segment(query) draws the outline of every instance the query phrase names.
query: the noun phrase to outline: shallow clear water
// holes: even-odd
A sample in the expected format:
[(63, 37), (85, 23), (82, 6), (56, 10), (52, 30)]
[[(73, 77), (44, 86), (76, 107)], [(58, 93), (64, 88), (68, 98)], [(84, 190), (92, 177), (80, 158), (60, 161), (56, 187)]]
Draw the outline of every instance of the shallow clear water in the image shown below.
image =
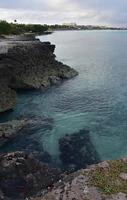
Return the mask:
[[(21, 93), (19, 102), (14, 112), (7, 114), (0, 119), (4, 120), (16, 118), (23, 115), (24, 116), (30, 115), (43, 116), (52, 119), (52, 129), (43, 130), (39, 129), (31, 136), (37, 139), (41, 147), (43, 144), (44, 149), (50, 153), (57, 163), (59, 155), (58, 142), (59, 138), (66, 134), (72, 134), (82, 129), (89, 129), (91, 141), (99, 155), (101, 160), (119, 158), (127, 155), (127, 54), (126, 56), (127, 48), (127, 31), (60, 31), (52, 34), (40, 37), (41, 41), (50, 41), (54, 44), (56, 44), (56, 48), (55, 53), (58, 59), (71, 66), (80, 72), (78, 77), (64, 82), (60, 85), (52, 87), (44, 92), (40, 91), (35, 91), (27, 93)], [(19, 145), (15, 141), (11, 146), (5, 147), (5, 149), (18, 149)], [(25, 142), (22, 138), (22, 143)]]

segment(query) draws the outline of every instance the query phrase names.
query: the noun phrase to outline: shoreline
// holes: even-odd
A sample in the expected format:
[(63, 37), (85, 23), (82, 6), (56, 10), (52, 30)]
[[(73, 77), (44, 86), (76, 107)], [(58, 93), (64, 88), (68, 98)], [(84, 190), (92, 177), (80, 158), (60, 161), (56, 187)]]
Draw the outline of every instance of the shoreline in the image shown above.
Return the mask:
[[(31, 34), (23, 35), (18, 36), (10, 36), (0, 42), (1, 47), (0, 56), (1, 61), (0, 64), (0, 81), (1, 85), (0, 89), (1, 93), (0, 100), (0, 112), (3, 112), (12, 109), (16, 103), (17, 99), (16, 91), (21, 90), (39, 89), (46, 88), (57, 83), (67, 79), (72, 78), (78, 75), (77, 71), (62, 63), (57, 61), (55, 58), (54, 49), (55, 51), (55, 45), (53, 45), (49, 42), (42, 42), (41, 43), (39, 39), (35, 39), (35, 35)], [(2, 98), (4, 98), (4, 105), (2, 99)]]
[[(26, 91), (35, 90), (40, 90), (45, 89), (51, 86), (59, 83), (63, 81), (74, 77), (78, 75), (78, 72), (70, 67), (56, 60), (56, 57), (54, 53), (55, 45), (53, 45), (49, 42), (40, 42), (40, 40), (35, 38), (35, 34), (21, 34), (23, 35), (12, 36), (8, 36), (0, 39), (0, 44), (1, 48), (0, 53), (0, 113), (1, 117), (6, 112), (13, 110), (18, 100), (18, 91), (22, 90)], [(0, 124), (0, 149), (4, 148), (4, 145), (12, 142), (12, 140), (16, 138), (20, 140), (20, 136), (24, 134), (29, 136), (30, 132), (38, 128), (38, 126), (50, 126), (50, 119), (38, 119), (33, 117), (29, 118), (25, 119), (21, 119), (9, 121)], [(6, 169), (2, 165), (1, 161), (5, 158), (5, 163), (7, 158), (14, 159), (14, 165), (19, 161), (17, 160), (24, 159), (24, 166), (28, 172), (28, 176), (31, 172), (37, 174), (39, 169), (40, 176), (44, 175), (44, 171), (41, 171), (45, 168), (46, 171), (45, 174), (47, 176), (48, 180), (41, 178), (41, 182), (44, 182), (42, 187), (40, 183), (36, 181), (37, 188), (33, 185), (34, 192), (36, 193), (40, 191), (43, 187), (46, 188), (55, 181), (60, 179), (60, 174), (59, 169), (55, 169), (47, 164), (41, 163), (39, 165), (40, 167), (33, 172), (31, 165), (27, 170), (26, 161), (27, 163), (26, 156), (28, 157), (28, 165), (31, 163), (30, 159), (34, 160), (35, 164), (40, 162), (38, 158), (40, 152), (36, 152), (32, 155), (33, 151), (30, 155), (20, 151), (21, 152), (0, 153), (0, 167), (1, 171)], [(23, 181), (24, 177), (18, 175), (12, 167), (10, 162), (9, 172), (8, 173), (9, 177), (3, 176), (4, 172), (0, 174), (1, 178), (0, 183), (0, 198), (9, 199), (13, 199), (10, 193), (10, 198), (8, 196), (8, 188), (2, 186), (8, 183), (8, 177), (12, 183), (14, 181), (13, 176), (15, 176), (19, 179)], [(44, 159), (51, 159), (47, 152), (43, 152)], [(21, 169), (19, 166), (19, 170), (21, 170), (22, 166), (21, 164)], [(34, 143), (33, 145), (39, 145)], [(9, 178), (12, 175), (11, 179)]]
[[(127, 158), (115, 161), (105, 161), (102, 163), (96, 165), (88, 166), (88, 164), (100, 162), (98, 153), (92, 144), (89, 137), (89, 131), (84, 129), (71, 135), (66, 135), (58, 141), (61, 149), (61, 159), (66, 164), (66, 168), (64, 172), (50, 165), (50, 155), (42, 149), (41, 154), (38, 150), (38, 144), (36, 140), (32, 142), (29, 140), (27, 146), (29, 153), (22, 151), (9, 152), (9, 153), (4, 152), (0, 153), (0, 199), (3, 200), (66, 200), (112, 200), (127, 200)], [(17, 36), (15, 38), (11, 37), (10, 39), (2, 40), (3, 48), (1, 48), (0, 59), (1, 57), (0, 66), (0, 102), (1, 108), (4, 108), (1, 115), (5, 112), (4, 110), (14, 109), (18, 98), (17, 91), (23, 90), (27, 91), (34, 90), (40, 90), (45, 89), (53, 85), (61, 82), (67, 79), (75, 77), (78, 73), (73, 69), (56, 60), (54, 53), (55, 46), (47, 42), (42, 43), (38, 40), (33, 40), (30, 36), (30, 39)], [(52, 129), (53, 123), (53, 119), (36, 118), (33, 116), (28, 116), (28, 118), (21, 119), (0, 123), (0, 145), (1, 149), (5, 145), (12, 142), (16, 138), (21, 142), (21, 135), (24, 139), (27, 134), (27, 139), (31, 136), (31, 132), (41, 127)], [(74, 167), (80, 163), (80, 158), (82, 162), (81, 170), (78, 170)], [(30, 151), (34, 145), (35, 151)], [(86, 154), (86, 153), (88, 149), (92, 153)], [(40, 155), (44, 160), (40, 162)], [(81, 148), (84, 147), (84, 142), (86, 150)], [(70, 165), (71, 161), (75, 165)]]

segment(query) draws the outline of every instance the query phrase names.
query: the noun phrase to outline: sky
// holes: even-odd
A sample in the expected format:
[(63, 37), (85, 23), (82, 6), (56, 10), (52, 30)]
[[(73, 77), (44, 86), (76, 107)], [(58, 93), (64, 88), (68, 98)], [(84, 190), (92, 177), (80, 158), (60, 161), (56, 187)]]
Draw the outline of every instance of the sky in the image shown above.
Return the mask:
[(78, 24), (90, 25), (104, 25), (108, 26), (127, 27), (127, 0), (0, 0), (0, 19), (2, 20), (6, 20), (10, 22), (14, 21), (16, 18), (19, 23), (31, 23), (52, 24), (56, 24), (69, 23), (74, 22)]

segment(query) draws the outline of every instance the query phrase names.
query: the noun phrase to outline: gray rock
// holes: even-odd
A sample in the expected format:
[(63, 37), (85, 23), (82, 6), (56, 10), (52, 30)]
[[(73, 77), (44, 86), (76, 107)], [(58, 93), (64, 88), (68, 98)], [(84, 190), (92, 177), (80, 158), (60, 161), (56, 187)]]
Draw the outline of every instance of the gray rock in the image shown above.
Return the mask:
[(62, 138), (60, 138), (59, 142), (60, 158), (62, 162), (64, 168), (70, 168), (79, 169), (87, 167), (87, 166), (92, 164), (99, 163), (100, 161), (99, 156), (91, 140), (89, 131), (85, 129), (83, 129), (78, 132), (72, 134), (68, 134), (66, 135)]
[(48, 42), (41, 43), (38, 39), (37, 41), (33, 35), (25, 35), (17, 36), (6, 39), (1, 41), (0, 44), (1, 48), (0, 53), (0, 85), (4, 85), (0, 89), (0, 112), (3, 112), (12, 108), (15, 106), (17, 98), (14, 90), (25, 89), (25, 90), (32, 89), (40, 89), (48, 87), (61, 81), (67, 79), (71, 78), (79, 74), (78, 72), (66, 65), (62, 63), (57, 61), (55, 58), (54, 49), (55, 51), (55, 45), (53, 45)]
[(16, 135), (17, 137), (18, 132), (24, 127), (25, 127), (28, 122), (25, 118), (24, 120), (13, 120), (8, 122), (2, 123), (0, 123), (0, 147), (2, 146), (11, 139), (15, 137)]
[(122, 180), (127, 181), (127, 173), (121, 173), (119, 176)]
[(15, 91), (10, 88), (5, 84), (1, 84), (0, 82), (1, 86), (0, 84), (0, 113), (3, 112), (8, 111), (6, 110), (11, 110), (16, 105), (17, 101), (17, 95)]
[[(103, 182), (102, 181), (100, 186), (98, 185), (98, 181), (103, 180), (104, 180), (104, 184), (105, 184), (105, 180), (104, 176), (108, 176), (109, 172), (112, 173), (119, 173), (120, 170), (121, 174), (125, 169), (126, 172), (126, 168), (127, 162), (126, 164), (126, 159), (120, 159), (122, 160), (114, 161), (109, 161), (94, 165), (93, 166), (86, 169), (83, 169), (76, 172), (68, 175), (64, 174), (64, 176), (62, 180), (55, 184), (53, 188), (45, 194), (38, 198), (32, 198), (32, 200), (127, 200), (127, 192), (125, 188), (125, 183), (127, 183), (119, 178), (119, 184), (123, 184), (123, 189), (122, 187), (118, 187), (116, 186), (119, 186), (115, 183), (118, 182), (118, 175), (114, 180), (114, 176), (110, 181), (108, 184), (109, 184), (114, 185), (114, 189), (117, 187), (117, 190), (113, 190), (109, 190), (109, 193), (102, 189), (103, 188), (102, 186)], [(97, 180), (93, 180), (91, 183), (91, 177), (95, 172), (96, 174)], [(105, 189), (108, 187), (105, 185)], [(109, 179), (111, 178), (110, 176)]]
[(109, 199), (105, 199), (108, 200), (127, 200), (127, 198), (126, 194), (122, 193), (119, 193), (115, 195), (111, 195), (113, 196)]
[(30, 119), (23, 118), (25, 119), (15, 120), (9, 121), (4, 123), (0, 123), (0, 147), (1, 147), (11, 140), (15, 138), (16, 137), (19, 139), (21, 135), (24, 135), (29, 136), (34, 131), (38, 130), (39, 128), (44, 129), (48, 127), (46, 126), (51, 126), (51, 124), (48, 124), (48, 118), (46, 122), (46, 119), (36, 118), (28, 118)]
[(0, 180), (1, 196), (6, 196), (10, 198), (11, 200), (16, 198), (17, 199), (24, 199), (30, 195), (34, 195), (35, 194), (43, 189), (45, 190), (55, 182), (59, 180), (61, 176), (60, 177), (60, 172), (59, 170), (54, 168), (50, 168), (49, 166), (42, 163), (37, 160), (31, 155), (31, 156), (27, 155), (22, 152), (15, 152), (13, 153), (12, 153), (0, 155)]

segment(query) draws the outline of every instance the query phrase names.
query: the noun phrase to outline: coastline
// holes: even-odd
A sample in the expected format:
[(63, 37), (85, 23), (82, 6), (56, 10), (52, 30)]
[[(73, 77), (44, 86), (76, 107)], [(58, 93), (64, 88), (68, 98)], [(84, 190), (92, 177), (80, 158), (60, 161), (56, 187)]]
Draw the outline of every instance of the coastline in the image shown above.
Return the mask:
[[(78, 75), (78, 72), (70, 67), (56, 60), (56, 57), (54, 53), (55, 45), (53, 45), (49, 42), (40, 42), (40, 40), (35, 38), (36, 34), (21, 34), (23, 35), (11, 36), (7, 36), (0, 39), (0, 44), (1, 48), (0, 53), (0, 115), (2, 116), (3, 113), (14, 109), (17, 103), (18, 99), (18, 91), (23, 90), (29, 91), (30, 90), (42, 90), (43, 88), (47, 88), (53, 85), (74, 77)], [(13, 184), (17, 179), (21, 182), (27, 181), (26, 180), (30, 173), (33, 173), (32, 178), (36, 179), (36, 184), (35, 182), (31, 188), (35, 194), (41, 190), (46, 188), (55, 181), (59, 180), (61, 175), (59, 169), (54, 169), (50, 166), (43, 163), (39, 163), (38, 156), (39, 152), (35, 152), (35, 155), (29, 154), (27, 155), (23, 152), (16, 152), (4, 153), (4, 152), (0, 154), (0, 167), (1, 171), (0, 190), (0, 199), (13, 199), (9, 193), (9, 189), (4, 185), (7, 185), (9, 181)], [(2, 149), (5, 144), (11, 143), (12, 140), (19, 137), (20, 141), (20, 135), (26, 134), (30, 134), (31, 130), (36, 129), (40, 126), (47, 126), (47, 119), (37, 119), (33, 117), (28, 118), (9, 121), (4, 123), (0, 123), (0, 148)], [(20, 175), (20, 172), (17, 174), (11, 163), (8, 165), (8, 169), (2, 164), (7, 162), (8, 159), (12, 159), (15, 165), (19, 166), (19, 171), (23, 170), (22, 169), (22, 163), (20, 166), (18, 163), (21, 158), (24, 163), (26, 172), (24, 175), (24, 170)], [(43, 158), (48, 159), (49, 156), (47, 152), (44, 152)], [(16, 194), (18, 198), (25, 199), (22, 197), (14, 191), (14, 197)], [(34, 175), (40, 173), (40, 182), (38, 179), (38, 175)], [(31, 191), (29, 188), (28, 191), (29, 195), (32, 195)], [(37, 169), (33, 169), (34, 165), (38, 165)], [(4, 174), (4, 170), (9, 172)], [(46, 177), (44, 178), (44, 173)], [(30, 185), (28, 183), (28, 188)]]
[[(75, 77), (79, 73), (73, 69), (66, 65), (62, 63), (57, 61), (55, 58), (54, 49), (55, 51), (55, 45), (50, 44), (50, 42), (40, 42), (39, 39), (35, 39), (35, 35), (31, 34), (25, 34), (27, 35), (14, 36), (10, 36), (0, 41), (1, 45), (0, 58), (1, 59), (0, 64), (0, 103), (0, 113), (8, 110), (13, 109), (17, 101), (17, 96), (16, 91), (20, 90), (41, 89), (49, 87), (52, 85), (67, 79)], [(4, 98), (4, 103), (2, 102)]]
[[(127, 183), (126, 185), (127, 177), (127, 160), (126, 158), (116, 161), (106, 161), (102, 163), (88, 167), (85, 163), (85, 160), (89, 160), (93, 163), (98, 156), (98, 155), (89, 139), (89, 135), (86, 129), (74, 134), (70, 138), (68, 135), (60, 139), (61, 151), (61, 157), (64, 162), (68, 162), (68, 167), (71, 161), (76, 164), (82, 160), (83, 165), (80, 167), (85, 168), (78, 171), (73, 168), (62, 172), (58, 169), (56, 169), (49, 165), (42, 162), (38, 159), (39, 155), (37, 151), (27, 154), (21, 151), (17, 151), (8, 153), (1, 153), (0, 158), (0, 199), (5, 200), (21, 200), (25, 199), (36, 200), (87, 200), (127, 200)], [(2, 40), (3, 47), (0, 54), (1, 60), (0, 65), (1, 85), (2, 97), (1, 103), (4, 103), (1, 115), (5, 110), (14, 109), (18, 98), (17, 91), (22, 90), (40, 90), (51, 86), (69, 78), (72, 78), (77, 75), (77, 72), (69, 67), (55, 60), (54, 49), (56, 47), (48, 42), (42, 43), (38, 40), (22, 38), (22, 40), (20, 40), (18, 35), (15, 39), (11, 38), (11, 39)], [(27, 116), (29, 118), (14, 120), (16, 121), (7, 122), (0, 124), (0, 140), (1, 148), (5, 143), (10, 143), (16, 137), (20, 140), (20, 135), (27, 134), (29, 138), (31, 130), (32, 131), (42, 124), (42, 126), (49, 125), (47, 121), (50, 121), (50, 128), (52, 127), (53, 119), (40, 119)], [(92, 150), (93, 154), (89, 154), (86, 158), (86, 154), (82, 150), (82, 146), (84, 142), (87, 148)], [(51, 160), (47, 152), (43, 152), (45, 158)], [(36, 141), (27, 147), (31, 149), (31, 145), (37, 146), (38, 145)], [(43, 73), (47, 77), (45, 80), (43, 76), (39, 76)], [(98, 158), (96, 163), (100, 162)]]

